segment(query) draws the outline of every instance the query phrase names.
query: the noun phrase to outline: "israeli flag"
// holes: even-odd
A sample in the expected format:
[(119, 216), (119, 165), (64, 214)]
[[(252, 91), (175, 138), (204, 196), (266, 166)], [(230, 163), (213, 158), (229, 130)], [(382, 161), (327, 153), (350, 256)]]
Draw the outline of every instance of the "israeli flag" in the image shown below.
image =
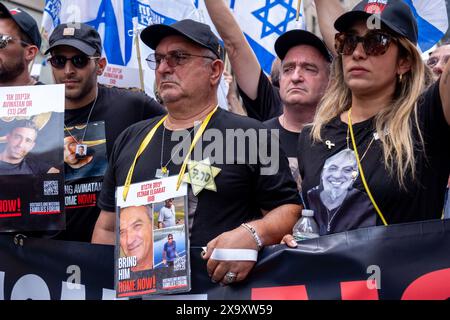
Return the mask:
[[(244, 34), (257, 57), (262, 68), (266, 73), (270, 73), (271, 68), (273, 61), (276, 57), (274, 46), (275, 41), (279, 36), (287, 31), (294, 29), (305, 29), (304, 12), (303, 2), (302, 0), (298, 22), (296, 19), (298, 0), (229, 0), (230, 7)], [(156, 14), (162, 17), (162, 23), (188, 18), (202, 22), (210, 25), (213, 31), (219, 36), (208, 14), (203, 0), (152, 0), (152, 7)]]
[(90, 25), (96, 29), (101, 36), (103, 41), (104, 53), (108, 60), (108, 63), (124, 66), (128, 65), (132, 61), (133, 53), (133, 40), (134, 36), (133, 31), (133, 19), (137, 14), (137, 1), (133, 0), (47, 0), (45, 5), (42, 24), (45, 33), (49, 36), (55, 27), (61, 23), (80, 22)]
[(404, 0), (411, 8), (417, 20), (419, 32), (418, 45), (423, 53), (433, 47), (444, 36), (448, 29), (449, 24), (445, 0)]
[(274, 43), (278, 37), (287, 31), (294, 29), (306, 29), (304, 17), (304, 9), (303, 5), (304, 1), (301, 1), (299, 20), (296, 19), (298, 0), (256, 0), (252, 1), (240, 0), (230, 0), (230, 6), (246, 37), (257, 57), (263, 70), (267, 73), (270, 73), (271, 67), (276, 55), (274, 48)]

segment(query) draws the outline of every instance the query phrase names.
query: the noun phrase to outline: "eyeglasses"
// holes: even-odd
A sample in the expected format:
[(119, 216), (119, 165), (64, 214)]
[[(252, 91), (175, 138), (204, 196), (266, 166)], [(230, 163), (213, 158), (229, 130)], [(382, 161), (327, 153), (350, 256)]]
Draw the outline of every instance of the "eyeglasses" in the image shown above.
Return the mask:
[(0, 34), (0, 49), (4, 49), (8, 44), (10, 42), (16, 40), (27, 46), (32, 44), (30, 44), (20, 39), (15, 38), (11, 36), (7, 35)]
[(335, 39), (335, 47), (338, 54), (343, 55), (351, 55), (356, 48), (359, 42), (361, 42), (363, 46), (365, 53), (370, 56), (377, 56), (385, 54), (389, 47), (391, 42), (395, 40), (390, 34), (384, 32), (378, 31), (370, 31), (362, 37), (357, 35), (343, 32), (336, 34)]
[(73, 66), (78, 69), (82, 69), (82, 68), (86, 67), (90, 60), (93, 60), (101, 58), (99, 57), (95, 57), (84, 55), (80, 54), (82, 55), (76, 55), (70, 58), (61, 55), (57, 55), (53, 56), (50, 58), (48, 60), (54, 68), (59, 69), (63, 69), (68, 61), (70, 60)]
[(434, 56), (436, 57), (431, 57), (427, 60), (427, 64), (430, 68), (434, 68), (439, 62), (440, 61), (442, 60), (442, 64), (445, 65), (446, 65), (450, 58), (450, 55), (446, 55), (441, 57)]
[(153, 53), (148, 56), (146, 60), (150, 69), (154, 70), (158, 69), (163, 60), (165, 60), (169, 67), (173, 68), (179, 65), (184, 65), (190, 57), (196, 57), (207, 58), (215, 61), (215, 58), (208, 56), (191, 54), (180, 51), (171, 51), (164, 55), (162, 54)]

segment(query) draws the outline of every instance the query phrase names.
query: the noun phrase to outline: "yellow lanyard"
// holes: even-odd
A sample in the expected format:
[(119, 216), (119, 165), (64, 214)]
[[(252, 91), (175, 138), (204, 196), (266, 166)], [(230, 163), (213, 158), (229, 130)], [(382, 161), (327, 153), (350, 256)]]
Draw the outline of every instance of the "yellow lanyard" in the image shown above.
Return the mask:
[(364, 174), (359, 156), (356, 145), (356, 143), (353, 131), (351, 116), (351, 107), (348, 111), (348, 126), (349, 128), (353, 146), (358, 166), (363, 184), (368, 195), (376, 211), (380, 217), (384, 225), (386, 226), (388, 225), (381, 211), (375, 201), (371, 193), (366, 180)]
[[(128, 172), (124, 187), (123, 193), (123, 197), (124, 201), (126, 201), (135, 167), (137, 160), (147, 147), (151, 141), (154, 135), (157, 130), (163, 123), (167, 119), (167, 114), (154, 126), (146, 136), (142, 142), (136, 154), (133, 162)], [(181, 184), (183, 176), (185, 172), (187, 163), (190, 157), (190, 155), (196, 144), (198, 140), (202, 135), (211, 118), (218, 108), (217, 105), (207, 116), (201, 125), (199, 131), (195, 134), (194, 139), (190, 146), (189, 151), (185, 158), (181, 169), (179, 173), (177, 185), (177, 191)]]

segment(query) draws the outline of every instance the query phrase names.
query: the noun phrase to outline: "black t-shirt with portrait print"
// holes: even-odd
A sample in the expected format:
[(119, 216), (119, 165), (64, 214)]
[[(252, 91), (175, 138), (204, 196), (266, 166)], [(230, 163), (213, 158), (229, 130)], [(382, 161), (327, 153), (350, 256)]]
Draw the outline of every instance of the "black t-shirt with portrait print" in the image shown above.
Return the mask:
[[(202, 143), (197, 143), (191, 155), (191, 159), (198, 161), (209, 158), (213, 166), (222, 169), (214, 179), (218, 192), (203, 189), (195, 198), (190, 190), (188, 204), (191, 246), (204, 246), (211, 240), (222, 233), (238, 227), (241, 223), (262, 217), (261, 209), (271, 210), (281, 205), (300, 203), (295, 183), (289, 169), (287, 159), (278, 146), (274, 151), (272, 162), (268, 162), (263, 152), (256, 156), (256, 161), (250, 161), (255, 154), (249, 151), (260, 143), (267, 143), (269, 151), (271, 138), (269, 133), (266, 137), (261, 136), (256, 143), (251, 143), (250, 139), (245, 140), (245, 154), (236, 151), (239, 143), (235, 143), (233, 155), (225, 151), (233, 139), (226, 139), (226, 129), (241, 129), (245, 131), (249, 129), (265, 129), (260, 122), (228, 112), (219, 108), (212, 117), (206, 129)], [(123, 186), (130, 166), (143, 139), (159, 119), (155, 119), (151, 122), (141, 122), (124, 131), (116, 141), (99, 200), (100, 209), (115, 212), (115, 191), (117, 186)], [(149, 144), (137, 162), (132, 179), (132, 184), (155, 179), (156, 170), (161, 168), (161, 158), (162, 140), (164, 139), (163, 165), (168, 162), (172, 151), (177, 151), (180, 141), (190, 133), (186, 130), (177, 141), (171, 141), (171, 131), (160, 126)], [(172, 161), (167, 165), (169, 176), (178, 175), (181, 165)], [(233, 164), (224, 164), (222, 157), (217, 156), (223, 152), (224, 157), (231, 157)], [(269, 166), (275, 169), (269, 174), (262, 174)], [(207, 137), (214, 132), (223, 138)], [(217, 151), (209, 153), (212, 149), (213, 142)], [(188, 141), (187, 146), (180, 149), (188, 148), (190, 141)], [(218, 143), (222, 138), (225, 143)]]
[[(431, 219), (437, 219), (441, 217), (450, 164), (450, 130), (443, 113), (439, 92), (439, 86), (437, 82), (425, 91), (419, 100), (417, 106), (419, 125), (424, 141), (424, 151), (413, 120), (412, 136), (415, 148), (414, 153), (416, 160), (416, 175), (414, 179), (409, 173), (405, 180), (405, 189), (400, 187), (395, 174), (389, 174), (385, 166), (381, 143), (375, 133), (374, 118), (353, 125), (356, 143), (365, 177), (375, 201), (388, 224), (403, 223)], [(363, 186), (353, 153), (347, 149), (347, 124), (341, 121), (340, 117), (336, 117), (322, 128), (322, 142), (313, 143), (310, 135), (311, 127), (304, 128), (299, 139), (299, 151), (298, 155), (300, 172), (302, 176), (302, 194), (308, 208), (313, 210), (322, 235), (364, 227), (384, 224), (376, 212)], [(350, 149), (353, 149), (350, 138)]]
[[(114, 143), (119, 134), (131, 125), (137, 122), (155, 117), (165, 113), (164, 107), (145, 94), (124, 89), (114, 88), (108, 88), (99, 84), (97, 101), (93, 107), (93, 102), (84, 107), (65, 110), (65, 138), (74, 140), (86, 145), (86, 164), (80, 167), (75, 164), (70, 166), (65, 162), (65, 200), (66, 230), (57, 233), (53, 238), (63, 240), (90, 242), (95, 224), (101, 210), (96, 206), (102, 185), (103, 178)], [(88, 117), (89, 121), (86, 128)]]
[(282, 114), (283, 111), (282, 106), (282, 102), (280, 96), (279, 89), (273, 86), (267, 77), (261, 69), (260, 76), (258, 82), (257, 92), (257, 96), (254, 100), (249, 98), (242, 90), (238, 85), (239, 94), (241, 95), (243, 103), (249, 117), (256, 119), (263, 122), (274, 118)]

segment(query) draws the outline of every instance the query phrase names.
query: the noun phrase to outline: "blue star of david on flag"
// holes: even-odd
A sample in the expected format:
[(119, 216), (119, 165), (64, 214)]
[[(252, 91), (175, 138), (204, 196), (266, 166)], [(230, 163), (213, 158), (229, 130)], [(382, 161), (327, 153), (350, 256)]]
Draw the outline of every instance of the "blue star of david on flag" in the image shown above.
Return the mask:
[(61, 23), (59, 18), (61, 10), (61, 1), (59, 0), (48, 0), (45, 5), (44, 12), (47, 12), (48, 14), (51, 18), (53, 27), (57, 26)]
[[(265, 6), (257, 10), (252, 12), (252, 13), (257, 19), (263, 23), (261, 35), (261, 39), (274, 33), (278, 35), (281, 35), (287, 31), (288, 26), (289, 22), (293, 21), (296, 16), (296, 10), (292, 6), (293, 0), (283, 1), (285, 0), (266, 0)], [(281, 10), (286, 10), (285, 15), (283, 20), (274, 22), (270, 20), (270, 12), (272, 9), (278, 12)]]

